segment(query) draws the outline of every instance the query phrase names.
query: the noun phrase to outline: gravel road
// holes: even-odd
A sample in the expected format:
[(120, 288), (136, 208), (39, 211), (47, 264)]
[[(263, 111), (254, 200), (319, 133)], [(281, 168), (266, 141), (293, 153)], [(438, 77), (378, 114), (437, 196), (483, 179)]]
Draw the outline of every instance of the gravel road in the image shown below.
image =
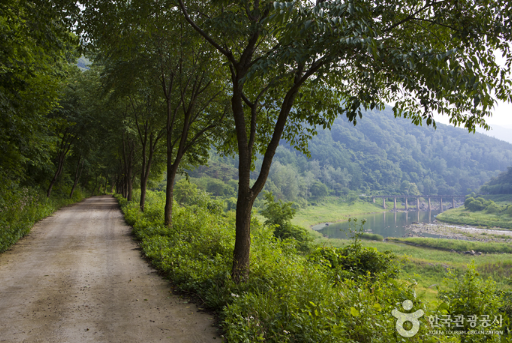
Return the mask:
[(171, 293), (169, 283), (156, 274), (140, 254), (114, 198), (110, 196), (98, 196), (60, 210), (50, 217), (36, 224), (29, 235), (22, 239), (10, 250), (0, 255), (0, 342), (47, 342), (51, 343), (106, 342), (185, 342), (221, 342), (213, 325), (213, 316), (198, 311), (195, 305)]

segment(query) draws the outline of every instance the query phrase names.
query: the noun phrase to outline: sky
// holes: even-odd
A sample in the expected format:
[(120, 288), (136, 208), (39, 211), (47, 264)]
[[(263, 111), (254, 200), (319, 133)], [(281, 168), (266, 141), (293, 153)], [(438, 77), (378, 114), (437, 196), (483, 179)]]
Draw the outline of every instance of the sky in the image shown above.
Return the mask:
[[(487, 123), (491, 127), (497, 127), (509, 129), (512, 129), (512, 104), (499, 101), (497, 106), (494, 108), (492, 117), (485, 118)], [(501, 55), (501, 54), (495, 51), (496, 62), (502, 66), (505, 66), (505, 59)], [(439, 115), (435, 116), (435, 120), (441, 123), (445, 124), (449, 124), (448, 117)], [(492, 132), (488, 134), (492, 136)]]
[[(500, 102), (497, 107), (493, 110), (493, 116), (486, 118), (486, 122), (492, 127), (497, 126), (505, 128), (512, 129), (512, 104)], [(449, 119), (447, 116), (438, 115), (434, 116), (436, 121), (444, 124), (449, 124)]]

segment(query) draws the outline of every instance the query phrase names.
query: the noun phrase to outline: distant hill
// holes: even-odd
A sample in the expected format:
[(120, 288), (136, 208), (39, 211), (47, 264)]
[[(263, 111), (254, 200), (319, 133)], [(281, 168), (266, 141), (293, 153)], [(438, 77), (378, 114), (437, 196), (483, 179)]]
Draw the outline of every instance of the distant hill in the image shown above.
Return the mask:
[(495, 177), (493, 177), (490, 181), (486, 183), (480, 188), (480, 192), (484, 194), (512, 194), (512, 167), (508, 167), (507, 171), (501, 173)]
[[(283, 142), (276, 153), (266, 189), (272, 191), (279, 198), (290, 200), (320, 196), (326, 192), (339, 195), (355, 191), (365, 193), (383, 192), (388, 193), (457, 194), (466, 194), (468, 189), (475, 190), (512, 164), (512, 144), (478, 133), (469, 133), (463, 129), (441, 124), (435, 130), (431, 127), (413, 125), (409, 120), (394, 117), (391, 108), (380, 111), (367, 111), (355, 126), (345, 118), (337, 118), (331, 130), (320, 130), (309, 144), (311, 158), (306, 157)], [(215, 178), (235, 178), (237, 160), (213, 155), (209, 168), (201, 168), (190, 174), (194, 177), (209, 176)], [(219, 170), (230, 170), (229, 176), (225, 175)], [(262, 160), (257, 160), (257, 171)], [(256, 171), (251, 177), (257, 178)]]

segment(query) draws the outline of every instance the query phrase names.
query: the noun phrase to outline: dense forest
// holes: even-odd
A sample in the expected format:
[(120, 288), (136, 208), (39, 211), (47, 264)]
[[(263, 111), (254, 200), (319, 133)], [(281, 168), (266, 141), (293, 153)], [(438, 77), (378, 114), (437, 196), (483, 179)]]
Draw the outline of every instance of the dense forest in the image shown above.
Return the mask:
[(506, 171), (501, 173), (487, 182), (480, 188), (480, 192), (484, 194), (512, 194), (512, 167), (508, 167)]
[[(465, 130), (438, 123), (436, 128), (414, 125), (407, 119), (395, 118), (390, 108), (381, 111), (367, 111), (355, 126), (344, 118), (336, 119), (331, 130), (318, 129), (318, 133), (309, 144), (310, 156), (303, 154), (284, 142), (277, 150), (265, 189), (272, 192), (277, 198), (304, 204), (307, 200), (329, 195), (346, 196), (352, 193), (367, 194), (466, 194), (472, 190), (476, 190), (485, 182), (512, 164), (512, 145), (479, 133), (469, 133)], [(237, 159), (212, 154), (208, 167), (202, 166), (188, 173), (199, 187), (218, 196), (225, 195), (236, 196)], [(251, 178), (256, 179), (258, 173), (254, 172)], [(258, 159), (255, 166), (262, 162)]]

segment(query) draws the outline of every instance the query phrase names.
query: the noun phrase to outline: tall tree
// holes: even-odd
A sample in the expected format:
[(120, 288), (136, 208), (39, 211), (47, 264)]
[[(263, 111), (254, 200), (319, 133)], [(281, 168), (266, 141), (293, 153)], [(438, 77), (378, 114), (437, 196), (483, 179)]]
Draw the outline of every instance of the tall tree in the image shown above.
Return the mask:
[[(129, 79), (143, 79), (152, 96), (157, 96), (164, 104), (160, 113), (163, 117), (167, 158), (167, 174), (166, 203), (164, 215), (165, 225), (172, 225), (173, 190), (175, 177), (184, 160), (191, 164), (205, 163), (211, 142), (221, 136), (212, 134), (222, 124), (227, 110), (225, 91), (225, 82), (221, 77), (222, 63), (211, 64), (210, 61), (218, 58), (218, 53), (202, 40), (184, 21), (179, 12), (167, 10), (169, 2), (123, 1), (114, 4), (105, 0), (89, 1), (83, 13), (82, 24), (93, 44), (99, 53), (98, 60), (107, 66), (107, 72), (114, 76), (122, 70), (130, 72), (122, 74)], [(145, 135), (140, 135), (142, 143)], [(154, 91), (158, 86), (158, 94)]]
[(77, 37), (73, 36), (68, 29), (72, 24), (69, 15), (78, 12), (76, 3), (36, 0), (5, 0), (0, 3), (0, 113), (0, 152), (0, 174), (2, 179), (18, 182), (27, 178), (27, 168), (31, 166), (43, 171), (51, 162), (50, 151), (48, 141), (51, 134), (51, 123), (47, 115), (57, 104), (58, 99), (67, 64), (76, 58)]
[[(204, 2), (178, 0), (183, 14), (189, 24), (223, 55), (223, 61), (231, 68), (227, 78), (232, 87), (231, 104), (237, 138), (228, 141), (239, 153), (239, 188), (236, 219), (236, 237), (232, 275), (236, 282), (248, 278), (249, 268), (251, 208), (257, 196), (264, 187), (276, 149), (283, 138), (305, 151), (308, 138), (314, 133), (312, 128), (319, 124), (328, 128), (337, 114), (344, 113), (355, 124), (362, 108), (383, 108), (385, 102), (394, 102), (395, 115), (410, 118), (414, 124), (434, 124), (433, 111), (449, 116), (452, 123), (474, 130), (476, 124), (486, 127), (484, 117), (490, 114), (496, 98), (511, 102), (509, 72), (512, 56), (509, 45), (512, 31), (510, 2), (470, 0), (452, 1), (416, 1), (404, 0), (372, 1), (368, 0), (279, 2), (255, 0)], [(258, 151), (264, 155), (259, 175), (251, 188), (250, 182), (251, 166)], [(507, 60), (507, 68), (497, 65), (493, 51), (502, 52)]]

